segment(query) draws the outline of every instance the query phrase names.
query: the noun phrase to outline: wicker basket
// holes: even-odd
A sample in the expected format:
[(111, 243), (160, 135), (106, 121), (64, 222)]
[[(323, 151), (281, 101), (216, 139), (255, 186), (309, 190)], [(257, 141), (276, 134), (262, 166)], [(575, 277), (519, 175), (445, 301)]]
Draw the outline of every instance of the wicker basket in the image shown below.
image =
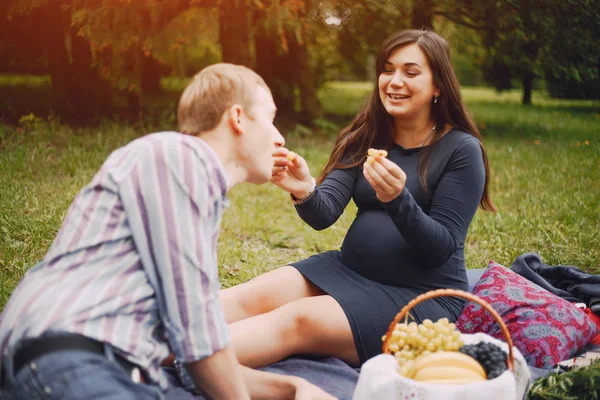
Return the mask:
[(412, 308), (418, 304), (426, 300), (438, 297), (447, 296), (452, 296), (461, 297), (465, 299), (476, 303), (488, 310), (498, 323), (506, 339), (509, 353), (506, 362), (508, 369), (514, 372), (514, 362), (513, 345), (509, 331), (499, 315), (488, 303), (476, 296), (470, 293), (453, 289), (437, 289), (439, 290), (430, 291), (416, 297), (403, 307), (399, 313), (395, 317), (388, 329), (385, 340), (383, 344), (383, 354), (393, 354), (389, 349), (389, 344), (396, 324), (405, 317)]

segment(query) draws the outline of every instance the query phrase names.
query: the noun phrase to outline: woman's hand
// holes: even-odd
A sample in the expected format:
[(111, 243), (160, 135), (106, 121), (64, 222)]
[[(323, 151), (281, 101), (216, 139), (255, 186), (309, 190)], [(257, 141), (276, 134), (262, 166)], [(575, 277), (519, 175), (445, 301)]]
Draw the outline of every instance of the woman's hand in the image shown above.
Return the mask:
[(400, 194), (404, 188), (406, 180), (406, 174), (398, 165), (383, 157), (379, 156), (375, 156), (375, 161), (372, 163), (366, 162), (363, 167), (363, 174), (376, 193), (377, 198), (384, 203), (390, 202)]
[[(306, 197), (314, 188), (315, 181), (310, 172), (307, 162), (298, 154), (289, 152), (287, 148), (279, 148), (274, 155), (275, 160), (271, 182), (293, 195), (298, 199)], [(292, 160), (287, 159), (289, 154), (294, 155)]]

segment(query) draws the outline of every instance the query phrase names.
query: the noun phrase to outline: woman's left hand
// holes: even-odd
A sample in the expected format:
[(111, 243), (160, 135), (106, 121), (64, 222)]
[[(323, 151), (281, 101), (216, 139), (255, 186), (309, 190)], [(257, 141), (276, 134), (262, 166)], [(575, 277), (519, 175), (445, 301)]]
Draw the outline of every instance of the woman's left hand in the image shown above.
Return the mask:
[(406, 180), (406, 174), (398, 165), (383, 157), (379, 156), (375, 156), (375, 161), (371, 164), (365, 161), (363, 168), (363, 174), (371, 186), (375, 190), (377, 198), (382, 202), (385, 203), (392, 201), (401, 193), (404, 188)]

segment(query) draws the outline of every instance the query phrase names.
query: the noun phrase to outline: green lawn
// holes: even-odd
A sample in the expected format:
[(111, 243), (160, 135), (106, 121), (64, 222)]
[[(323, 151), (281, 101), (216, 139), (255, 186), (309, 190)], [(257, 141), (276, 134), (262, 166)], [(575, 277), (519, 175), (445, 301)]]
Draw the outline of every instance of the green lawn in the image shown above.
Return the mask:
[[(600, 275), (600, 102), (552, 100), (540, 93), (534, 93), (534, 105), (526, 107), (519, 104), (520, 95), (517, 91), (499, 95), (487, 88), (464, 88), (463, 94), (484, 136), (492, 170), (491, 193), (499, 212), (494, 214), (478, 211), (470, 230), (466, 252), (468, 268), (484, 267), (490, 258), (509, 266), (517, 255), (527, 251), (539, 252), (548, 264), (574, 265)], [(145, 129), (108, 122), (97, 128), (73, 129), (54, 120), (40, 120), (32, 116), (24, 119), (21, 129), (0, 125), (0, 308), (2, 308), (24, 272), (42, 258), (50, 245), (74, 196), (90, 179), (110, 151), (143, 134)], [(247, 280), (260, 273), (321, 251), (339, 246), (356, 210), (352, 204), (335, 226), (321, 232), (315, 232), (298, 218), (286, 194), (271, 184), (260, 186), (244, 185), (236, 187), (230, 194), (231, 205), (225, 215), (219, 248), (219, 259), (224, 287)], [(319, 120), (322, 132), (313, 132), (301, 127), (286, 132), (289, 147), (306, 157), (315, 176), (326, 160), (333, 144), (332, 123)], [(369, 91), (369, 85), (361, 83), (329, 83), (320, 92), (325, 109), (338, 120), (348, 120)], [(172, 117), (163, 124), (174, 127)], [(170, 87), (180, 89), (175, 82)]]

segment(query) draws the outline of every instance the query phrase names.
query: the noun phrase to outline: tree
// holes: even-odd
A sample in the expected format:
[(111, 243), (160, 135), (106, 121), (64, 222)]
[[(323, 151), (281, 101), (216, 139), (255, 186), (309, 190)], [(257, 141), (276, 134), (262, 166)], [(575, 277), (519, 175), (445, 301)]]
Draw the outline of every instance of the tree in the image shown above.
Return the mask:
[[(185, 35), (170, 37), (173, 43), (165, 44), (165, 32), (171, 22), (191, 8), (202, 9), (209, 13), (218, 10), (219, 41), (222, 61), (251, 66), (258, 65), (268, 81), (274, 81), (274, 94), (281, 99), (284, 108), (294, 109), (296, 89), (300, 95), (301, 113), (308, 122), (319, 116), (321, 109), (316, 93), (316, 84), (305, 37), (310, 34), (306, 22), (306, 6), (303, 1), (292, 0), (267, 2), (249, 2), (245, 0), (174, 0), (167, 2), (152, 0), (141, 2), (113, 0), (10, 0), (10, 13), (31, 22), (37, 14), (43, 15), (45, 25), (52, 21), (51, 27), (35, 38), (43, 43), (42, 49), (50, 49), (46, 56), (52, 81), (56, 113), (86, 119), (101, 108), (98, 103), (105, 99), (109, 105), (116, 95), (125, 95), (128, 99), (130, 115), (139, 115), (143, 105), (144, 93), (158, 90), (160, 76), (164, 71), (164, 55), (175, 51), (180, 74), (185, 73), (182, 49), (193, 44)], [(252, 42), (253, 34), (256, 39), (266, 39), (265, 47), (258, 41)], [(250, 27), (250, 17), (255, 23), (255, 32)], [(258, 61), (252, 54), (253, 48), (259, 56)]]
[(569, 0), (551, 2), (553, 20), (545, 28), (545, 45), (541, 51), (542, 69), (547, 82), (547, 88), (552, 96), (563, 98), (579, 98), (596, 99), (600, 98), (600, 43), (598, 39), (600, 35), (600, 0), (585, 0), (581, 1)]
[(598, 31), (600, 24), (600, 0), (509, 0), (501, 2), (494, 0), (467, 1), (447, 0), (437, 0), (435, 14), (472, 29), (480, 36), (483, 46), (487, 49), (486, 62), (483, 66), (487, 77), (499, 90), (512, 86), (512, 79), (518, 77), (521, 81), (523, 89), (523, 104), (530, 104), (533, 85), (535, 77), (540, 76), (576, 83), (589, 82), (593, 84), (598, 78)]
[(363, 79), (368, 76), (372, 79), (374, 71), (369, 70), (375, 66), (368, 65), (367, 60), (372, 59), (376, 56), (381, 45), (385, 38), (394, 32), (410, 27), (412, 5), (408, 0), (396, 2), (383, 2), (372, 0), (362, 0), (358, 2), (338, 3), (338, 15), (342, 15), (339, 34), (339, 51), (341, 55), (350, 65), (355, 75)]
[(12, 22), (13, 27), (28, 27), (26, 39), (16, 37), (13, 43), (30, 45), (34, 53), (25, 58), (40, 60), (38, 65), (43, 65), (48, 71), (52, 79), (52, 90), (54, 109), (56, 113), (79, 119), (86, 119), (91, 115), (90, 110), (99, 108), (93, 106), (95, 98), (88, 98), (88, 91), (96, 85), (101, 85), (101, 81), (91, 68), (90, 64), (83, 59), (87, 57), (89, 62), (90, 53), (86, 49), (84, 42), (71, 24), (67, 8), (69, 4), (65, 1), (58, 0), (52, 1), (13, 0), (6, 3), (8, 20)]
[(415, 29), (433, 29), (434, 4), (434, 0), (413, 0), (411, 23), (411, 27)]
[(223, 61), (252, 67), (251, 47), (249, 21), (250, 17), (250, 9), (247, 0), (228, 0), (221, 3), (218, 8), (219, 11), (220, 41), (222, 48), (222, 55)]
[(280, 114), (287, 115), (296, 115), (296, 91), (299, 96), (299, 120), (305, 124), (311, 125), (313, 121), (322, 115), (322, 108), (317, 95), (317, 80), (314, 75), (315, 71), (311, 62), (311, 53), (309, 47), (315, 29), (308, 22), (309, 15), (315, 6), (314, 1), (289, 0), (284, 2), (272, 1), (254, 2), (252, 17), (255, 28), (253, 32), (256, 55), (256, 70), (265, 80), (271, 89)]
[(437, 0), (434, 13), (451, 21), (456, 24), (470, 29), (479, 36), (481, 43), (486, 50), (486, 54), (481, 65), (485, 79), (499, 91), (511, 88), (513, 78), (520, 77), (523, 88), (523, 104), (530, 104), (534, 78), (537, 73), (537, 69), (540, 44), (538, 14), (532, 2), (513, 0), (502, 2), (494, 0), (469, 1), (447, 0)]

